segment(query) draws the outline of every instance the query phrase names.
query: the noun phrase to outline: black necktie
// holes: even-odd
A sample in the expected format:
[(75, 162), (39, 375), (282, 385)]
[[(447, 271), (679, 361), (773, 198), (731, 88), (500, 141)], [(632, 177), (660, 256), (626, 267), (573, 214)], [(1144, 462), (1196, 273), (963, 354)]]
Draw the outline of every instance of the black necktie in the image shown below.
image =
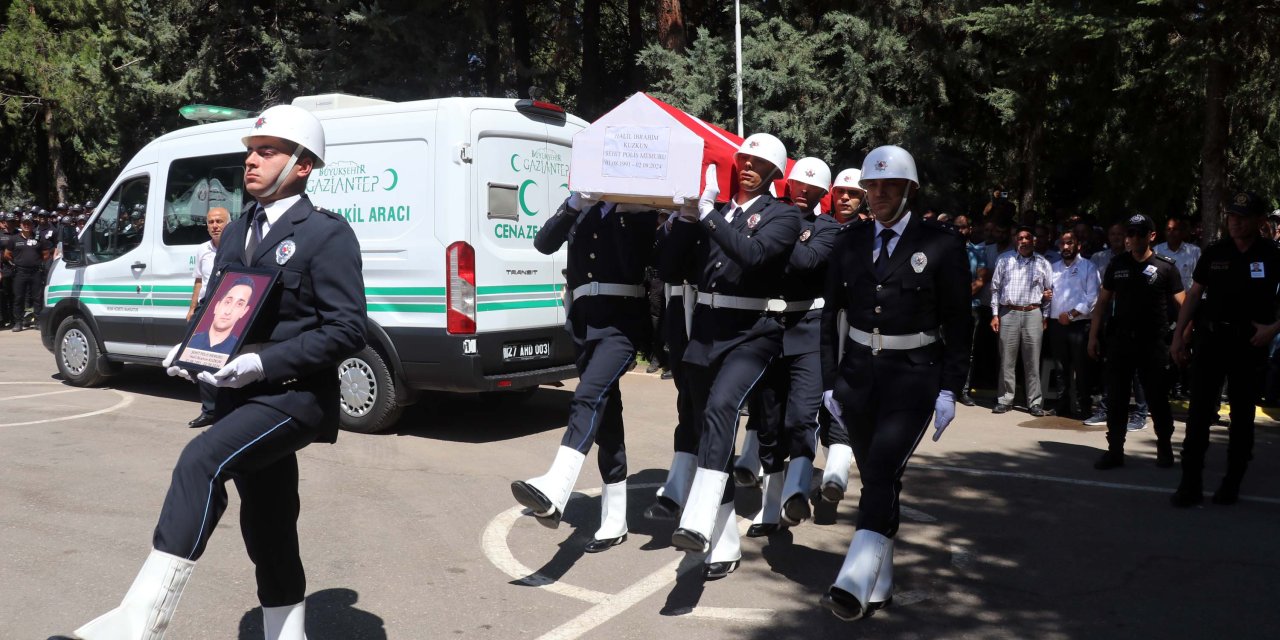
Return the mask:
[(244, 262), (246, 266), (252, 266), (253, 261), (256, 250), (262, 239), (262, 227), (266, 217), (264, 208), (260, 206), (256, 208), (252, 221), (244, 256)]
[(731, 223), (736, 220), (742, 215), (743, 211), (741, 207), (735, 207), (728, 221)]
[(879, 253), (874, 263), (874, 269), (877, 277), (883, 277), (889, 258), (889, 247), (891, 239), (896, 235), (895, 231), (889, 227), (880, 232), (879, 237), (881, 241)]

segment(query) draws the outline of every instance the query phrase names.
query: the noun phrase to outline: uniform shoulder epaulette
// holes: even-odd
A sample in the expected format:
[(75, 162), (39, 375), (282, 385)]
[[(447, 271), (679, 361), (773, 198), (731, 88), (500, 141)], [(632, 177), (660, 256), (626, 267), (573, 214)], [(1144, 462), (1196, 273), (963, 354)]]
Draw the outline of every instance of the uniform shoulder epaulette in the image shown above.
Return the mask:
[(960, 236), (959, 232), (951, 225), (938, 222), (933, 219), (922, 219), (921, 223), (933, 229), (945, 232), (958, 237)]
[(346, 218), (343, 216), (327, 209), (320, 207), (313, 207), (314, 211), (324, 214), (328, 216), (337, 220), (341, 220), (345, 222)]
[(1164, 261), (1171, 265), (1177, 266), (1176, 265), (1175, 261), (1170, 257), (1158, 254), (1153, 253), (1153, 257)]

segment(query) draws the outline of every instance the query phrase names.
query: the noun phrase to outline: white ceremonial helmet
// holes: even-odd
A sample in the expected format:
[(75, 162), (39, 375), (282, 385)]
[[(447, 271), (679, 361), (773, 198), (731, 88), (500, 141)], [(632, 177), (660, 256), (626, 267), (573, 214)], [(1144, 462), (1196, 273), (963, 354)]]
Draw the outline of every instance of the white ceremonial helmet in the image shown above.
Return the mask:
[(796, 161), (786, 179), (818, 187), (829, 192), (831, 188), (831, 171), (828, 165), (820, 159), (813, 157), (806, 157)]
[[(746, 138), (736, 153), (762, 159), (772, 164), (777, 170), (779, 174), (785, 172), (787, 161), (787, 154), (785, 146), (777, 137), (766, 133), (756, 133)], [(761, 176), (768, 181), (771, 176)]]
[(256, 136), (272, 136), (292, 142), (309, 151), (316, 157), (315, 167), (324, 167), (325, 145), (325, 135), (320, 120), (308, 110), (292, 105), (278, 105), (269, 108), (260, 114), (254, 122), (252, 129), (242, 137), (242, 143), (248, 146), (248, 138)]
[(836, 177), (832, 188), (839, 188), (864, 191), (860, 183), (862, 173), (859, 169), (853, 168), (849, 168), (841, 171)]
[(885, 145), (872, 150), (864, 160), (859, 183), (865, 190), (865, 182), (872, 180), (887, 179), (906, 179), (913, 183), (918, 189), (920, 185), (914, 160), (910, 153), (900, 147), (893, 145)]

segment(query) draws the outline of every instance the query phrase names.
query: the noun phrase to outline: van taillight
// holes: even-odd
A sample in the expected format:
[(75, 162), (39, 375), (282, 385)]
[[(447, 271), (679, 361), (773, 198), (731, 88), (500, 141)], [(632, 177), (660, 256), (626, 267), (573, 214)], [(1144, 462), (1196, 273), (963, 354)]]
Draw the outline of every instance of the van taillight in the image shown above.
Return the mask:
[(452, 244), (447, 248), (446, 256), (447, 268), (447, 331), (451, 334), (474, 334), (476, 330), (476, 286), (474, 249), (467, 243), (460, 241)]
[(563, 107), (554, 104), (536, 100), (528, 99), (517, 100), (515, 108), (522, 113), (532, 113), (563, 120), (566, 118), (566, 113)]

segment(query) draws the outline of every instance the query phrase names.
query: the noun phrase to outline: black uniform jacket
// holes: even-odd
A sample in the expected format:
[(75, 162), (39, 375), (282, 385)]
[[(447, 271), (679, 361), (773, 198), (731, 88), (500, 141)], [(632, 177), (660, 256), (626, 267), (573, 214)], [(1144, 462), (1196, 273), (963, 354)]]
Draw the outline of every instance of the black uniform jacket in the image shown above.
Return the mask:
[(612, 203), (601, 202), (581, 213), (563, 206), (534, 237), (534, 247), (543, 254), (552, 255), (568, 242), (566, 301), (569, 305), (566, 328), (580, 345), (585, 341), (599, 340), (621, 332), (637, 346), (645, 344), (651, 330), (646, 297), (628, 298), (602, 295), (581, 297), (569, 303), (573, 289), (592, 282), (642, 286), (646, 283), (645, 269), (653, 263), (657, 212), (625, 213), (614, 210), (602, 218), (600, 212)]
[[(280, 410), (302, 424), (318, 430), (316, 441), (335, 442), (339, 419), (339, 395), (338, 364), (364, 347), (367, 316), (360, 248), (354, 232), (343, 217), (313, 206), (305, 195), (273, 224), (247, 264), (250, 268), (280, 272), (273, 301), (264, 305), (246, 343), (263, 343), (258, 351), (266, 379), (239, 389), (219, 389), (217, 413), (221, 415), (247, 402), (261, 403)], [(214, 288), (227, 267), (245, 267), (244, 253), (246, 236), (256, 203), (251, 203), (240, 217), (225, 228), (215, 259)], [(293, 251), (283, 266), (277, 263), (277, 248), (285, 239), (294, 242)]]
[[(869, 390), (871, 372), (864, 366), (870, 357), (907, 357), (914, 365), (938, 365), (922, 370), (921, 383), (936, 384), (940, 374), (940, 388), (960, 395), (966, 378), (971, 337), (968, 259), (962, 238), (952, 230), (912, 215), (888, 260), (884, 278), (876, 277), (872, 256), (877, 225), (871, 221), (856, 224), (840, 235), (831, 255), (822, 320), (822, 352), (824, 389), (833, 389), (839, 370), (848, 380), (864, 382)], [(899, 335), (940, 330), (941, 340), (923, 348), (898, 352), (884, 351), (878, 356), (871, 356), (869, 349), (856, 345), (846, 336), (838, 335), (837, 313), (846, 309), (849, 326), (872, 334), (876, 328), (883, 335)], [(844, 362), (836, 363), (838, 340), (847, 340)]]
[[(800, 235), (792, 250), (786, 270), (784, 299), (791, 301), (812, 300), (824, 297), (829, 258), (837, 238), (844, 226), (827, 215), (821, 215), (811, 219), (803, 220)], [(820, 309), (786, 314), (783, 318), (785, 331), (784, 336), (783, 355), (790, 356), (819, 352), (820, 343), (820, 329), (822, 312)]]
[[(790, 253), (799, 236), (802, 216), (796, 208), (765, 193), (730, 223), (721, 213), (736, 205), (730, 202), (695, 224), (679, 220), (675, 222), (659, 256), (659, 276), (666, 282), (687, 281), (697, 286), (699, 293), (712, 293), (753, 298), (778, 298), (784, 296), (784, 273)], [(699, 303), (694, 312), (692, 329), (684, 360), (694, 365), (709, 366), (742, 342), (759, 336), (780, 334), (782, 326), (778, 316), (764, 312), (710, 307)]]

